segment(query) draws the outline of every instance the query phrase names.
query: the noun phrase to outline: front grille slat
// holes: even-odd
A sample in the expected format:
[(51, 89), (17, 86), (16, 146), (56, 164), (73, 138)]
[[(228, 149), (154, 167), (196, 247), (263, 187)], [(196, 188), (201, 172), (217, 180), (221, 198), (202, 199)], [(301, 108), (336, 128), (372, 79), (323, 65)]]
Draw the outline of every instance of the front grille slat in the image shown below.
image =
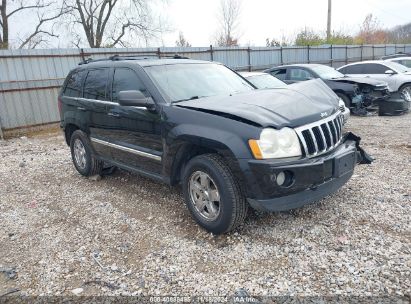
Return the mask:
[(319, 151), (317, 142), (316, 138), (312, 129), (309, 129), (309, 132), (313, 140), (315, 150), (313, 154), (317, 154)]
[(311, 124), (299, 127), (295, 129), (303, 147), (305, 155), (308, 157), (313, 157), (317, 155), (325, 153), (331, 150), (339, 144), (342, 138), (342, 131), (343, 125), (342, 120), (342, 116), (340, 112), (325, 119), (319, 121)]

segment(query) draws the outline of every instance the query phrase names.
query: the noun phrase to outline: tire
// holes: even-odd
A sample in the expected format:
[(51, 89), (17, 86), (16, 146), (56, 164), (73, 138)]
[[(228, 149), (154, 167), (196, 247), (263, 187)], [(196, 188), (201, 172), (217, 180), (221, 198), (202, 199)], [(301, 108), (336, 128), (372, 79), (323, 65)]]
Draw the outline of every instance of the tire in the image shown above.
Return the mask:
[[(184, 198), (187, 206), (196, 222), (202, 227), (213, 234), (221, 234), (232, 230), (244, 222), (248, 209), (248, 204), (238, 181), (222, 158), (215, 154), (203, 154), (195, 157), (188, 162), (184, 169), (182, 181)], [(205, 188), (202, 182), (205, 178), (204, 174), (209, 178)], [(197, 206), (194, 201), (197, 201)]]
[(349, 97), (344, 94), (340, 93), (336, 93), (338, 97), (339, 97), (343, 100), (345, 105), (347, 108), (351, 108), (351, 101)]
[(402, 86), (401, 86), (398, 92), (399, 92), (402, 98), (407, 101), (411, 101), (411, 84), (406, 84)]
[(72, 158), (73, 163), (76, 169), (81, 175), (86, 176), (101, 175), (104, 166), (104, 162), (97, 159), (94, 154), (87, 134), (80, 130), (76, 130), (72, 135), (70, 141), (70, 147)]

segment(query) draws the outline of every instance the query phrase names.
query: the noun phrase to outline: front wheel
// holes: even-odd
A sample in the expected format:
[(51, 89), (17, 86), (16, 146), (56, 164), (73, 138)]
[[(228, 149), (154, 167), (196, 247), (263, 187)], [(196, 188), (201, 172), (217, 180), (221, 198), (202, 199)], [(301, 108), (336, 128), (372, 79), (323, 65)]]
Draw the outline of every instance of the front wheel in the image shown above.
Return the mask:
[(351, 107), (351, 101), (349, 97), (344, 94), (340, 93), (337, 93), (337, 96), (341, 98), (343, 101), (346, 107), (349, 108)]
[(407, 101), (411, 101), (411, 84), (407, 84), (403, 86), (402, 86), (399, 91), (402, 98)]
[(189, 161), (185, 168), (183, 176), (183, 191), (186, 204), (192, 215), (198, 224), (207, 230), (215, 234), (221, 234), (232, 230), (242, 224), (247, 214), (248, 204), (242, 191), (238, 181), (224, 161), (223, 158), (215, 154), (206, 154), (195, 157)]

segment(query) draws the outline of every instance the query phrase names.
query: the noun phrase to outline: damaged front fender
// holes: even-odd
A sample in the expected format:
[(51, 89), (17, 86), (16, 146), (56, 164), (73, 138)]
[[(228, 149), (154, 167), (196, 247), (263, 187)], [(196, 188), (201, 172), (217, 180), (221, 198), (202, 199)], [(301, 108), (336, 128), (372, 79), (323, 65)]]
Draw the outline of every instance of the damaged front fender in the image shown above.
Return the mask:
[(360, 146), (361, 137), (357, 136), (351, 132), (345, 133), (343, 141), (350, 140), (354, 141), (356, 145), (357, 153), (357, 163), (360, 164), (371, 164), (375, 159), (366, 152)]

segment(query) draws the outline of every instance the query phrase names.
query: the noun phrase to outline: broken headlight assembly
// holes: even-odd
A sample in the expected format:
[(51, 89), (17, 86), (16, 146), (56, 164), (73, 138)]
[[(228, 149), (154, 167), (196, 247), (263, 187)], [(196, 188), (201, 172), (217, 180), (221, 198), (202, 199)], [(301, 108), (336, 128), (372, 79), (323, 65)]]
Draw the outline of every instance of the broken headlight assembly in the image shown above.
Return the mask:
[(267, 128), (263, 129), (258, 140), (252, 139), (249, 140), (249, 145), (255, 159), (259, 159), (282, 158), (297, 157), (302, 155), (300, 143), (297, 134), (292, 128), (285, 127), (279, 130), (271, 128)]

